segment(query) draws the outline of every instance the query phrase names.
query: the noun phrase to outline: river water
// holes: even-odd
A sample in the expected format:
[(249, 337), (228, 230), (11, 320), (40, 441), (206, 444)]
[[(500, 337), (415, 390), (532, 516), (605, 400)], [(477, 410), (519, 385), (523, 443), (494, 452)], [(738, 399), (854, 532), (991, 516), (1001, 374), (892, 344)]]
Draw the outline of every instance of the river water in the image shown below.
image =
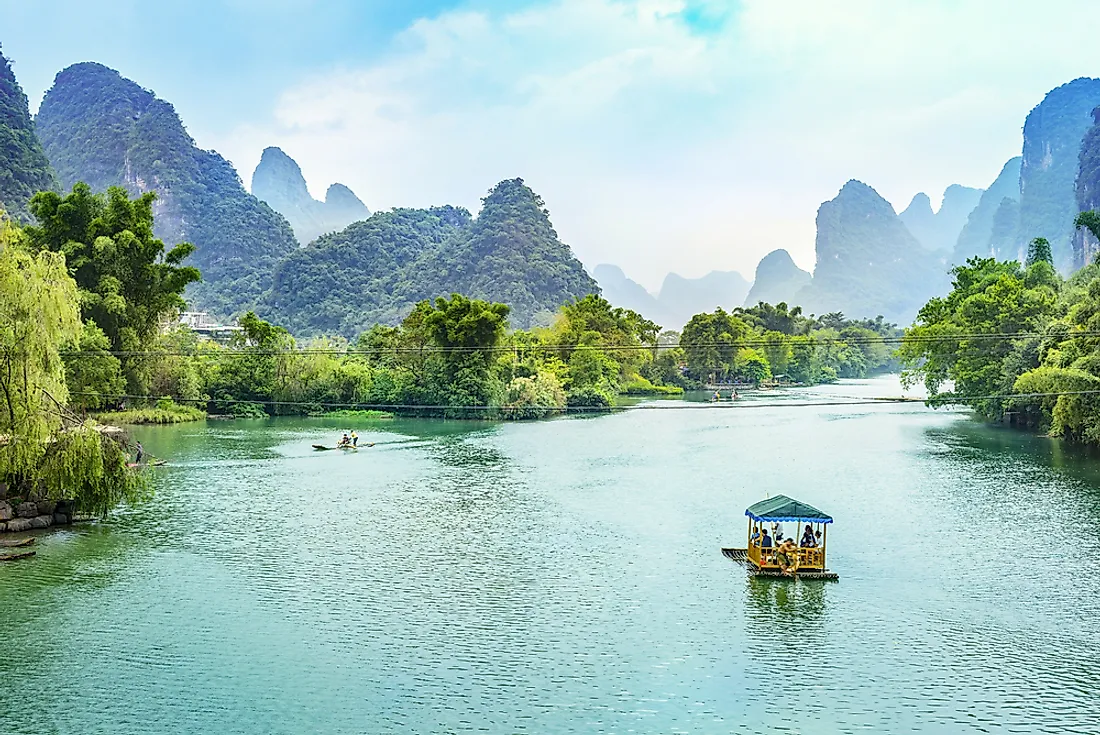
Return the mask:
[[(154, 501), (99, 523), (43, 534), (37, 559), (0, 566), (0, 731), (16, 733), (809, 733), (1099, 733), (1100, 724), (1100, 457), (1052, 440), (979, 424), (959, 412), (930, 411), (920, 405), (790, 406), (790, 402), (898, 394), (896, 381), (881, 379), (757, 396), (725, 407), (664, 401), (652, 409), (516, 425), (397, 420), (356, 424), (362, 441), (377, 444), (354, 453), (312, 451), (350, 421), (291, 419), (194, 424), (137, 431), (147, 450), (166, 459)], [(722, 546), (745, 545), (744, 507), (775, 492), (791, 495), (833, 514), (827, 555), (840, 582), (754, 581), (719, 552)]]

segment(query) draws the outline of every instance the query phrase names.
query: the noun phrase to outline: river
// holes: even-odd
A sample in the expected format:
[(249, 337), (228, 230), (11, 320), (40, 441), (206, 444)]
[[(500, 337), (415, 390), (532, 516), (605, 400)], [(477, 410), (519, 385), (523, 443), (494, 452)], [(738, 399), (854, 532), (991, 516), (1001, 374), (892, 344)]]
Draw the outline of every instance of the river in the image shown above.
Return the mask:
[[(354, 453), (312, 451), (350, 420), (217, 421), (136, 431), (148, 451), (165, 459), (154, 500), (100, 522), (43, 534), (36, 559), (0, 566), (0, 731), (24, 733), (807, 733), (1100, 733), (1100, 457), (1053, 440), (976, 423), (963, 412), (930, 411), (919, 404), (793, 407), (788, 403), (900, 393), (895, 380), (877, 379), (765, 394), (725, 407), (665, 401), (653, 409), (512, 425), (398, 419), (355, 424), (366, 447)], [(719, 548), (745, 544), (744, 507), (775, 492), (797, 497), (834, 515), (827, 554), (840, 582), (750, 580)]]

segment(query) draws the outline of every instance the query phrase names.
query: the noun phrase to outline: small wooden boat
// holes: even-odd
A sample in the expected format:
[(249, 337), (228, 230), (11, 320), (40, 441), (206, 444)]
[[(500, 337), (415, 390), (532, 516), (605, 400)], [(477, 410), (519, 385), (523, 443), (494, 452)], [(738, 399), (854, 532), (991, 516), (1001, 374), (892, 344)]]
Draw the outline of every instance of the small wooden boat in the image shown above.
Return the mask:
[(312, 445), (314, 450), (319, 451), (328, 451), (340, 449), (341, 450), (354, 450), (358, 447), (349, 444), (347, 445), (340, 445), (332, 446), (318, 445), (314, 444), (316, 445)]
[(13, 540), (4, 540), (0, 539), (0, 548), (11, 548), (22, 547), (32, 545), (35, 541), (35, 537), (28, 537), (23, 539)]
[[(723, 548), (721, 553), (729, 559), (746, 567), (752, 576), (763, 577), (838, 580), (839, 575), (825, 567), (826, 539), (826, 525), (834, 522), (832, 518), (814, 507), (783, 495), (777, 495), (752, 505), (744, 512), (749, 519), (748, 548)], [(815, 532), (815, 545), (804, 547), (799, 546), (792, 552), (798, 556), (792, 574), (784, 574), (776, 558), (776, 546), (764, 546), (761, 542), (767, 535), (766, 523), (777, 524), (785, 522), (794, 522), (796, 532), (793, 538), (797, 539), (806, 524)]]

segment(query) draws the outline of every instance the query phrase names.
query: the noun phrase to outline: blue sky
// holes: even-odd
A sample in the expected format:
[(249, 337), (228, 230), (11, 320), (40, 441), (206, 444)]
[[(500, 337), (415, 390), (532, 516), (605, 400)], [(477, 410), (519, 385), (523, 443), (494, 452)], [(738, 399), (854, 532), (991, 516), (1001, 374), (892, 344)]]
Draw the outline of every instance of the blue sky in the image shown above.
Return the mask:
[(990, 0), (537, 0), (496, 0), (227, 0), (223, 2), (53, 1), (48, 15), (24, 0), (0, 0), (0, 41), (35, 109), (57, 70), (81, 60), (101, 61), (172, 102), (201, 147), (216, 149), (236, 164), (246, 184), (264, 146), (279, 145), (300, 163), (316, 196), (335, 180), (350, 185), (372, 209), (454, 203), (477, 209), (479, 197), (501, 178), (521, 176), (544, 196), (558, 231), (588, 266), (611, 261), (652, 289), (669, 270), (693, 277), (717, 268), (751, 275), (761, 255), (785, 246), (804, 268), (813, 268), (815, 210), (851, 177), (867, 182), (901, 210), (917, 191), (927, 191), (935, 204), (949, 183), (988, 186), (1008, 158), (1019, 153), (1023, 118), (1050, 88), (1079, 76), (1100, 76), (1092, 31), (1100, 21), (1100, 3), (1048, 0), (1041, 7)]

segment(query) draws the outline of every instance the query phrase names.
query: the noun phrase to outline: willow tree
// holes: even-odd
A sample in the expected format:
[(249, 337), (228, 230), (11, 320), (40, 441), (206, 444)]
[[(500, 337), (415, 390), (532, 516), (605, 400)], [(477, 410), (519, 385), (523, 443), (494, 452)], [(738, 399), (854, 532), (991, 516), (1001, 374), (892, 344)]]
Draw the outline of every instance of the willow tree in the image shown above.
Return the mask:
[(0, 480), (15, 486), (32, 487), (36, 493), (55, 499), (72, 498), (79, 510), (101, 514), (120, 501), (135, 497), (144, 486), (137, 474), (126, 471), (126, 461), (121, 446), (90, 424), (76, 421), (65, 407), (68, 397), (60, 347), (78, 340), (82, 332), (77, 284), (69, 274), (64, 254), (42, 250), (33, 255), (26, 250), (22, 232), (0, 217), (0, 436)]

